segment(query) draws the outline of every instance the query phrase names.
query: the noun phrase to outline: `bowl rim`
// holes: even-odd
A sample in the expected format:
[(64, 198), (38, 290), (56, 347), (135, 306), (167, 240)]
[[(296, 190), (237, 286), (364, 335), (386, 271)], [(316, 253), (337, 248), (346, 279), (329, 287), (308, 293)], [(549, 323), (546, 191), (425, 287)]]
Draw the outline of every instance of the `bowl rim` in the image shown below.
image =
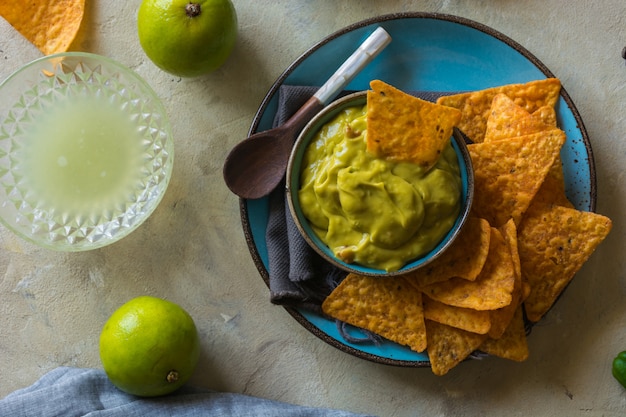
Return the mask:
[(310, 141), (318, 130), (345, 108), (367, 104), (367, 90), (350, 93), (333, 101), (312, 118), (305, 126), (297, 137), (291, 152), (287, 167), (286, 176), (285, 191), (290, 214), (300, 234), (310, 247), (326, 261), (348, 273), (377, 277), (388, 277), (402, 275), (415, 271), (429, 264), (443, 254), (452, 244), (456, 239), (470, 214), (474, 193), (474, 172), (465, 137), (456, 127), (450, 139), (457, 156), (461, 175), (462, 196), (460, 211), (452, 227), (434, 248), (427, 253), (405, 264), (402, 268), (392, 271), (387, 271), (358, 264), (349, 264), (337, 258), (328, 247), (313, 233), (308, 221), (304, 216), (299, 206), (298, 198), (300, 161)]
[(138, 75), (135, 71), (116, 60), (107, 56), (91, 52), (77, 51), (67, 51), (65, 52), (59, 52), (48, 55), (41, 56), (31, 60), (21, 65), (10, 73), (4, 79), (0, 80), (0, 88), (1, 88), (15, 77), (32, 67), (45, 62), (53, 62), (58, 60), (60, 62), (65, 58), (87, 58), (102, 62), (122, 70), (135, 78), (146, 87), (152, 89), (145, 79)]

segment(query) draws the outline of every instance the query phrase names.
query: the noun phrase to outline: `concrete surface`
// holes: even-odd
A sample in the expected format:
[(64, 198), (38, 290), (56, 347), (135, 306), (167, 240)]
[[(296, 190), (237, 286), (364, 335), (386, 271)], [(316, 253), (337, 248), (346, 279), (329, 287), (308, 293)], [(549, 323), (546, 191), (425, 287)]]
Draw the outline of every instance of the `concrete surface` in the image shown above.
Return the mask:
[[(197, 385), (306, 405), (331, 407), (385, 416), (621, 416), (626, 414), (626, 391), (611, 377), (610, 362), (616, 353), (626, 348), (626, 286), (624, 246), (626, 131), (626, 65), (620, 54), (626, 43), (626, 3), (621, 0), (419, 0), (272, 0), (233, 0), (239, 15), (240, 35), (234, 54), (223, 68), (210, 76), (183, 80), (158, 70), (143, 54), (135, 34), (136, 11), (141, 0), (87, 0), (87, 16), (73, 49), (108, 55), (128, 66), (147, 79), (165, 103), (173, 125), (177, 154), (172, 183), (163, 201), (149, 221), (130, 236), (109, 247), (85, 253), (61, 254), (32, 246), (0, 227), (0, 397), (30, 384), (46, 372), (61, 365), (101, 368), (97, 349), (100, 329), (110, 312), (129, 298), (144, 294), (166, 297), (185, 306), (196, 320), (202, 337), (202, 360), (192, 382)], [(444, 377), (434, 377), (429, 370), (389, 367), (360, 360), (329, 346), (305, 330), (281, 308), (269, 304), (267, 290), (250, 258), (241, 228), (237, 198), (226, 189), (220, 173), (226, 152), (245, 136), (255, 112), (269, 86), (292, 61), (321, 38), (349, 24), (378, 15), (403, 11), (426, 11), (459, 15), (493, 27), (526, 47), (559, 77), (580, 111), (592, 140), (598, 174), (598, 211), (615, 220), (612, 233), (577, 276), (555, 308), (535, 328), (529, 340), (531, 356), (524, 364), (492, 359), (464, 363)], [(0, 18), (0, 79), (41, 54)]]

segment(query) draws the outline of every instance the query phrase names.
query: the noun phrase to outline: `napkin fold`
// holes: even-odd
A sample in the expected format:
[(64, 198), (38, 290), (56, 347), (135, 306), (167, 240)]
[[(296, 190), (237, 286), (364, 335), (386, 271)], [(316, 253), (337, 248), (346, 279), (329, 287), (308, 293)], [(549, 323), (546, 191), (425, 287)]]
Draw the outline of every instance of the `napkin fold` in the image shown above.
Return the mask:
[[(308, 245), (299, 232), (290, 214), (285, 194), (285, 186), (284, 182), (269, 195), (269, 215), (266, 233), (266, 244), (268, 248), (270, 301), (276, 304), (309, 309), (321, 313), (321, 303), (346, 275), (346, 272), (330, 265)], [(277, 111), (273, 123), (273, 127), (281, 125), (293, 114), (317, 91), (318, 87), (309, 86), (283, 85), (279, 90)], [(434, 102), (439, 97), (447, 93), (421, 91), (409, 93), (421, 99)], [(346, 95), (354, 91), (343, 91), (340, 96)]]
[[(266, 233), (266, 242), (268, 251), (269, 273), (270, 301), (275, 304), (306, 308), (315, 311), (321, 311), (321, 304), (326, 297), (345, 275), (345, 272), (329, 264), (310, 247), (300, 234), (289, 212), (285, 190), (284, 180), (269, 196), (269, 215)], [(279, 98), (277, 111), (273, 123), (274, 127), (282, 125), (294, 113), (317, 91), (317, 87), (282, 85), (279, 90)]]
[(159, 417), (166, 416), (189, 417), (203, 417), (207, 416), (222, 417), (271, 417), (275, 416), (294, 417), (357, 417), (362, 415), (333, 409), (306, 407), (239, 394), (208, 391), (186, 386), (167, 396), (151, 398), (140, 398), (123, 392), (114, 387), (102, 370), (61, 367), (50, 371), (29, 387), (13, 392), (0, 401), (0, 416), (23, 417), (76, 417), (80, 416), (101, 417)]

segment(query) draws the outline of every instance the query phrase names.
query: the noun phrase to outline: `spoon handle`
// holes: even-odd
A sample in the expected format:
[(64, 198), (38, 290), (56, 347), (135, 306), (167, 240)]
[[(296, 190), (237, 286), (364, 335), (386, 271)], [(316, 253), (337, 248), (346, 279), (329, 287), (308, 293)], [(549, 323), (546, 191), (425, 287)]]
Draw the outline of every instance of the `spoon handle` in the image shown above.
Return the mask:
[(391, 42), (391, 37), (382, 27), (378, 27), (359, 47), (338, 69), (324, 84), (317, 92), (314, 96), (324, 105), (328, 104), (335, 96), (349, 84), (349, 82)]

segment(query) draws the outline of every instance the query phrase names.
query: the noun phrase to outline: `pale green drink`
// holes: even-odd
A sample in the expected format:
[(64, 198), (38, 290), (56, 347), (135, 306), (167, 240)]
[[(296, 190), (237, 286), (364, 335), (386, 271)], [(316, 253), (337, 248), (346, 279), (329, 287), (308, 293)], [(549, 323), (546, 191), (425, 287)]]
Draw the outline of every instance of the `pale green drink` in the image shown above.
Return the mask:
[(29, 200), (42, 209), (55, 209), (63, 212), (87, 215), (122, 206), (133, 194), (141, 179), (142, 155), (142, 137), (138, 127), (118, 104), (109, 101), (103, 97), (78, 96), (66, 98), (48, 108), (24, 135), (26, 139), (23, 151), (23, 173), (25, 177), (25, 187), (31, 191)]

